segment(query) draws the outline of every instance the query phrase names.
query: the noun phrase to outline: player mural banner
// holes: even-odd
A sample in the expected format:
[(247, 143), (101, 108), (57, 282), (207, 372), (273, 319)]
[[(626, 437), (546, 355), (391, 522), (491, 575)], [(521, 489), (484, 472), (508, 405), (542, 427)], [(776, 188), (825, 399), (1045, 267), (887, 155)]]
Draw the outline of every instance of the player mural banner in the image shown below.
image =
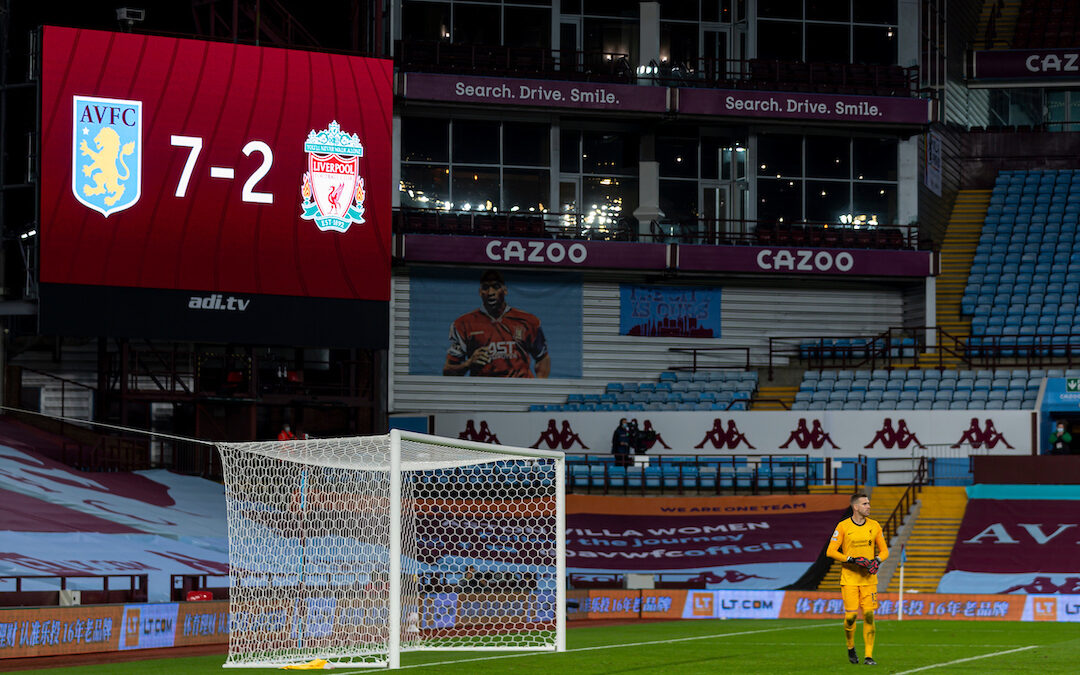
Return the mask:
[(620, 284), (620, 335), (653, 337), (721, 338), (721, 289)]
[(794, 583), (813, 564), (848, 504), (847, 495), (819, 495), (697, 498), (601, 497), (567, 495), (567, 570), (572, 573), (650, 572), (688, 574), (708, 588), (775, 589)]
[(185, 39), (46, 26), (43, 30), (41, 68), (41, 216), (40, 241), (41, 323), (45, 332), (329, 346), (386, 347), (389, 322), (392, 66), (388, 60)]
[(409, 373), (413, 375), (436, 375), (480, 377), (559, 378), (579, 378), (582, 366), (582, 283), (579, 275), (572, 273), (537, 273), (475, 269), (449, 270), (438, 268), (413, 268), (409, 281)]
[(1031, 454), (1034, 422), (1030, 411), (643, 411), (600, 412), (460, 413), (435, 414), (434, 433), (444, 436), (525, 447), (581, 452), (610, 453), (612, 433), (622, 417), (637, 420), (640, 428), (650, 430), (657, 434), (647, 449), (650, 454), (766, 454), (784, 452), (822, 457), (848, 457), (862, 454), (874, 457), (899, 457), (925, 455), (929, 446), (946, 446), (956, 451), (975, 450), (988, 454)]
[(1010, 499), (970, 499), (950, 557), (947, 572), (939, 583), (938, 592), (970, 593), (1069, 594), (1080, 593), (1080, 571), (1076, 564), (1076, 554), (1080, 533), (1080, 500)]

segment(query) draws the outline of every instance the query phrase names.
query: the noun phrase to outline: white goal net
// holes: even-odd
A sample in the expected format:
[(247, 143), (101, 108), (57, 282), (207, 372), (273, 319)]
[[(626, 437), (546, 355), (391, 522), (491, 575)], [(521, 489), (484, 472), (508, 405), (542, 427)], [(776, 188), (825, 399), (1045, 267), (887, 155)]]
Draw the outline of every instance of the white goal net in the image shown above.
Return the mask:
[(563, 466), (562, 453), (497, 446), (396, 431), (384, 436), (218, 445), (224, 468), (229, 538), (231, 626), (227, 667), (279, 667), (324, 659), (331, 666), (398, 666), (401, 651), (432, 649), (501, 649), (562, 650), (565, 644)]

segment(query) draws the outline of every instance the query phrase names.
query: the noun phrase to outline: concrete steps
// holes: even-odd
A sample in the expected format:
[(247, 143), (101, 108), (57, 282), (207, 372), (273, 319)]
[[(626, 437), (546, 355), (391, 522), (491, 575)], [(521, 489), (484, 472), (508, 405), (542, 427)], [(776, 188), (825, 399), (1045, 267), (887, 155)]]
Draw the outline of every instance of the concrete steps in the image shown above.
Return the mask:
[[(959, 191), (947, 225), (945, 238), (939, 255), (941, 269), (936, 281), (936, 325), (952, 336), (965, 341), (970, 335), (970, 319), (961, 315), (961, 301), (984, 222), (992, 190), (971, 190)], [(939, 355), (936, 347), (930, 347), (919, 356), (919, 365), (923, 367), (936, 367), (957, 368), (963, 363), (961, 358), (946, 352)]]
[[(750, 404), (750, 410), (788, 410), (794, 402), (798, 390), (798, 386), (761, 386), (752, 400)], [(787, 404), (786, 408), (781, 401)]]
[[(921, 508), (910, 537), (908, 538), (904, 580), (905, 591), (936, 592), (938, 584), (946, 569), (966, 507), (966, 492), (964, 487), (935, 487), (924, 487), (919, 497)], [(899, 574), (895, 574), (886, 590), (893, 593), (899, 590)], [(893, 551), (892, 555), (899, 555), (900, 551)]]

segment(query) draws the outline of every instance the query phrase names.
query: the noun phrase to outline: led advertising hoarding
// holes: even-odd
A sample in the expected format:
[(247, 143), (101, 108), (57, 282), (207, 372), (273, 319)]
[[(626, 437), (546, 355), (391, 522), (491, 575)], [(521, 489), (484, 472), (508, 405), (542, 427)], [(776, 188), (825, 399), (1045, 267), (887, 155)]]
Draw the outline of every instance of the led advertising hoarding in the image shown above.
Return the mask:
[(332, 346), (385, 347), (388, 333), (392, 112), (391, 63), (384, 60), (161, 37), (50, 27), (44, 28), (42, 64), (40, 282), (42, 332)]

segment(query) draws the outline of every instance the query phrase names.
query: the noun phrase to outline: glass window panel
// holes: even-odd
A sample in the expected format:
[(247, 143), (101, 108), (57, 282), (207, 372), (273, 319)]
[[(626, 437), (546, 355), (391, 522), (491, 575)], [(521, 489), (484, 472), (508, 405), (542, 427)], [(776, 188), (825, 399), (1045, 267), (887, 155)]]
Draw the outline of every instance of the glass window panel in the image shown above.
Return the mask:
[[(697, 21), (699, 16), (699, 0), (659, 0), (660, 10), (660, 18), (663, 20), (672, 20)], [(709, 0), (705, 0), (705, 4), (709, 5)], [(716, 4), (714, 0), (712, 4)]]
[(853, 62), (858, 63), (876, 65), (892, 65), (897, 63), (897, 31), (890, 27), (879, 27), (853, 26)]
[(507, 6), (504, 10), (504, 23), (503, 44), (513, 47), (530, 47), (547, 49), (551, 47), (551, 10), (547, 8), (527, 8)]
[(849, 63), (850, 26), (846, 25), (806, 23), (806, 61), (822, 63)]
[(897, 180), (897, 141), (893, 139), (852, 138), (854, 164), (853, 179), (858, 180)]
[(760, 179), (757, 181), (758, 191), (757, 220), (768, 222), (797, 222), (802, 220), (802, 180), (770, 179)]
[(581, 170), (581, 151), (580, 147), (581, 131), (561, 129), (560, 134), (560, 171), (567, 173), (579, 173)]
[(758, 176), (802, 176), (802, 159), (801, 144), (802, 140), (800, 136), (778, 135), (760, 135), (758, 141)]
[(849, 148), (849, 139), (845, 137), (819, 136), (806, 136), (806, 177), (850, 178)]
[(453, 162), (458, 163), (480, 163), (499, 164), (499, 123), (491, 121), (465, 120), (455, 120), (452, 125), (453, 133)]
[(402, 6), (402, 38), (406, 41), (432, 41), (449, 39), (450, 23), (450, 5), (441, 3), (420, 2), (405, 0)]
[(860, 216), (865, 216), (865, 222), (870, 223), (875, 219), (878, 224), (885, 225), (897, 224), (897, 187), (893, 184), (856, 183), (853, 189), (853, 216), (855, 216), (856, 222), (860, 222)]
[(632, 217), (633, 212), (637, 207), (637, 178), (613, 177), (583, 177), (582, 182), (582, 197), (581, 210), (585, 216), (586, 224), (601, 222), (615, 222), (621, 217)]
[(503, 169), (503, 193), (501, 207), (503, 211), (523, 211), (527, 212), (531, 210), (540, 211), (548, 208), (550, 188), (549, 171), (513, 169)]
[(730, 0), (703, 0), (701, 7), (701, 20), (704, 22), (718, 22), (722, 20), (728, 22), (731, 20), (730, 9)]
[(851, 212), (850, 189), (851, 182), (818, 181), (806, 180), (805, 212), (807, 221), (816, 222), (840, 223), (842, 216), (846, 217)]
[(659, 205), (664, 214), (665, 219), (681, 221), (690, 220), (697, 220), (699, 212), (698, 205), (698, 184), (694, 181), (661, 180), (659, 187)]
[(868, 23), (891, 24), (895, 25), (897, 22), (897, 2), (890, 0), (875, 2), (863, 0), (855, 0), (854, 5), (854, 21), (858, 23)]
[(508, 122), (503, 124), (503, 163), (509, 165), (541, 166), (545, 167), (550, 165), (550, 128), (547, 124), (517, 123)]
[(446, 208), (450, 198), (448, 169), (444, 166), (420, 165), (401, 165), (401, 206), (405, 207), (428, 208)]
[(721, 178), (721, 148), (726, 147), (728, 142), (726, 139), (704, 137), (701, 141), (701, 167), (700, 176), (704, 179), (717, 179)]
[(502, 44), (500, 38), (501, 16), (501, 7), (497, 5), (475, 5), (455, 3), (453, 11), (453, 42), (458, 43), (465, 43), (477, 45), (497, 45)]
[(607, 175), (614, 174), (636, 175), (638, 170), (639, 143), (636, 135), (620, 133), (583, 132), (582, 165), (582, 173)]
[(777, 59), (787, 61), (802, 61), (802, 23), (770, 21), (758, 21), (758, 58), (767, 59)]
[(404, 117), (402, 121), (401, 137), (402, 149), (402, 161), (409, 162), (417, 161), (440, 162), (449, 162), (449, 125), (448, 120), (443, 120), (428, 118)]
[[(806, 19), (811, 20), (835, 21), (848, 22), (850, 19), (850, 8), (848, 0), (806, 0)], [(863, 2), (867, 2), (871, 0), (861, 0)], [(896, 0), (885, 0), (894, 2)], [(860, 0), (856, 0), (857, 5)]]
[(656, 156), (659, 166), (660, 175), (667, 177), (686, 177), (697, 178), (697, 139), (666, 137), (656, 137)]
[(662, 62), (697, 69), (699, 56), (698, 43), (698, 25), (664, 22), (661, 26), (661, 35), (660, 54)]
[(484, 211), (500, 208), (499, 199), (499, 169), (484, 167), (455, 166), (452, 171), (452, 194), (455, 209), (467, 210)]
[(581, 0), (562, 0), (561, 7), (561, 12), (565, 15), (576, 14), (581, 15)]
[(635, 63), (638, 51), (638, 38), (639, 28), (637, 22), (633, 22), (610, 19), (592, 19), (586, 18), (583, 22), (583, 50), (595, 54), (613, 54), (628, 55), (630, 63)]
[(637, 18), (639, 15), (639, 3), (625, 0), (584, 0), (583, 14), (597, 16)]
[(802, 19), (802, 0), (760, 0), (758, 8), (758, 17)]

